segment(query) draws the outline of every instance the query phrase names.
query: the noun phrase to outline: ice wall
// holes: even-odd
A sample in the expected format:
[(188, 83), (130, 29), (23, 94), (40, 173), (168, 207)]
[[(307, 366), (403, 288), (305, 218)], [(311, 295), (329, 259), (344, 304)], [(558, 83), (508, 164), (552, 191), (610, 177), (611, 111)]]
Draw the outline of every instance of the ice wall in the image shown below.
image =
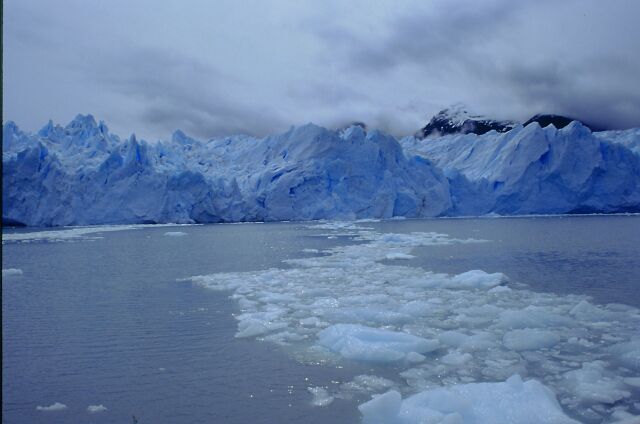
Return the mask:
[(89, 115), (79, 115), (65, 127), (50, 122), (34, 135), (23, 132), (12, 121), (3, 125), (3, 221), (38, 226), (127, 223), (216, 222), (413, 217), (460, 215), (640, 211), (640, 157), (634, 150), (640, 136), (637, 130), (593, 134), (577, 122), (563, 129), (541, 128), (535, 123), (503, 133), (490, 132), (481, 136), (472, 134), (426, 139), (407, 138), (400, 141), (378, 131), (365, 132), (359, 125), (335, 132), (310, 124), (293, 128), (286, 133), (259, 139), (242, 135), (198, 141), (177, 130), (169, 142), (147, 143), (132, 136), (124, 140), (110, 133), (106, 125)]

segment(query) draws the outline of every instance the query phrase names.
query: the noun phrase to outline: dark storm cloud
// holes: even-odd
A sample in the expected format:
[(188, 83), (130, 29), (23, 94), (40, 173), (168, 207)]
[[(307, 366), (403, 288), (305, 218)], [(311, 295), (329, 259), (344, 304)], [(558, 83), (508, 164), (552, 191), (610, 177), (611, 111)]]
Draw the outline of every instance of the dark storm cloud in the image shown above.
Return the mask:
[(496, 29), (496, 25), (505, 20), (515, 13), (515, 8), (509, 7), (510, 1), (501, 1), (483, 2), (481, 7), (453, 1), (444, 8), (434, 11), (413, 10), (392, 18), (383, 31), (389, 35), (381, 39), (353, 35), (347, 38), (353, 42), (347, 43), (340, 42), (345, 36), (345, 29), (332, 31), (323, 30), (318, 33), (329, 41), (348, 50), (350, 66), (354, 66), (366, 71), (380, 72), (410, 64), (414, 64), (429, 68), (440, 70), (450, 62), (461, 63), (468, 61), (475, 61), (480, 58), (470, 59), (477, 53), (473, 50), (477, 45), (482, 45), (487, 36)]
[(602, 61), (586, 61), (566, 67), (556, 63), (545, 66), (522, 66), (513, 63), (501, 73), (502, 80), (521, 103), (530, 105), (532, 111), (551, 111), (580, 119), (603, 128), (622, 128), (640, 125), (640, 86), (633, 82), (638, 69), (629, 63), (621, 63), (615, 58), (611, 58), (604, 67)]

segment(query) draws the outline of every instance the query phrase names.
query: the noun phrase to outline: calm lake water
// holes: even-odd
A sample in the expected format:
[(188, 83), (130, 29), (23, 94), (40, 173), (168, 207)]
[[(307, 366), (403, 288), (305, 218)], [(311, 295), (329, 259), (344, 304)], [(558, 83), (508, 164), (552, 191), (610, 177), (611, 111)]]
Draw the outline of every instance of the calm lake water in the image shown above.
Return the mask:
[[(356, 405), (369, 397), (335, 400), (329, 407), (313, 407), (308, 387), (333, 385), (373, 370), (364, 364), (299, 362), (282, 346), (249, 338), (235, 338), (239, 308), (225, 292), (216, 292), (175, 280), (196, 275), (284, 267), (283, 260), (310, 256), (303, 249), (322, 249), (354, 243), (348, 236), (327, 238), (324, 230), (308, 228), (304, 223), (153, 227), (97, 234), (103, 238), (3, 244), (3, 269), (20, 269), (22, 274), (2, 278), (3, 350), (3, 423), (132, 423), (134, 415), (139, 423), (286, 423), (354, 423), (360, 418)], [(381, 232), (404, 233), (417, 231), (440, 232), (458, 238), (486, 239), (488, 243), (416, 247), (412, 253), (416, 257), (402, 264), (439, 272), (459, 273), (473, 269), (505, 273), (513, 284), (527, 284), (531, 290), (591, 296), (596, 303), (623, 303), (640, 307), (640, 216), (587, 216), (535, 218), (408, 220), (361, 224)], [(51, 405), (58, 401), (68, 406), (62, 411), (39, 411), (35, 407)], [(88, 414), (88, 405), (105, 405), (106, 412)], [(188, 233), (181, 237), (165, 236), (169, 230)], [(36, 230), (5, 230), (6, 235)]]

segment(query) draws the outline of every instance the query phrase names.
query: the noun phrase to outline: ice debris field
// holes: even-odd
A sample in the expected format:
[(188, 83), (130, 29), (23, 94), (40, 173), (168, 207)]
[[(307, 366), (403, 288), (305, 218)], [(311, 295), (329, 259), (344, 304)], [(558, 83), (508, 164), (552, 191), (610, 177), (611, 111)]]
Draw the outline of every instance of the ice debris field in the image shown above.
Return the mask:
[(170, 141), (148, 143), (133, 136), (123, 140), (111, 133), (103, 122), (97, 123), (91, 115), (79, 115), (65, 127), (50, 122), (35, 134), (22, 131), (11, 121), (3, 125), (3, 222), (31, 226), (53, 226), (110, 224), (244, 222), (298, 220), (485, 215), (640, 212), (640, 129), (594, 133), (577, 121), (559, 130), (552, 125), (542, 128), (535, 122), (500, 133), (452, 135), (425, 139), (407, 137), (399, 140), (378, 130), (366, 131), (359, 126), (333, 131), (309, 123), (263, 139), (242, 135), (196, 140), (177, 130)]
[(598, 305), (581, 296), (534, 292), (510, 282), (506, 275), (473, 270), (456, 275), (439, 274), (406, 264), (413, 247), (486, 242), (472, 239), (461, 240), (437, 233), (390, 234), (377, 232), (362, 223), (329, 222), (308, 227), (326, 237), (346, 237), (354, 243), (322, 251), (306, 250), (303, 258), (286, 260), (281, 269), (195, 276), (181, 280), (213, 290), (228, 291), (239, 308), (236, 337), (247, 337), (280, 344), (299, 360), (347, 365), (353, 361), (368, 364), (381, 375), (359, 375), (351, 381), (328, 387), (308, 387), (314, 405), (327, 408), (338, 399), (364, 399), (359, 407), (364, 423), (585, 423), (615, 422), (638, 423), (640, 412), (640, 310), (621, 304)]

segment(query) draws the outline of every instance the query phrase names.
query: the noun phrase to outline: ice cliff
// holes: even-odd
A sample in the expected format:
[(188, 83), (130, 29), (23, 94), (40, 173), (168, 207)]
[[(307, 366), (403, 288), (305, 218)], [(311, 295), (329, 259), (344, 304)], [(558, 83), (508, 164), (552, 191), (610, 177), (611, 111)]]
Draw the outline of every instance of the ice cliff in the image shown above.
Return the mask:
[(524, 127), (520, 125), (505, 133), (490, 132), (484, 135), (471, 134), (446, 136), (433, 139), (421, 140), (411, 137), (402, 139), (401, 143), (407, 154), (417, 154), (426, 157), (443, 170), (450, 183), (450, 191), (454, 208), (449, 212), (455, 215), (479, 215), (494, 213), (507, 215), (524, 214), (639, 212), (640, 208), (640, 157), (637, 150), (640, 134), (637, 129), (615, 132), (593, 133), (576, 120), (562, 129), (557, 129), (552, 125), (542, 128), (536, 121)]
[(411, 137), (399, 141), (378, 131), (366, 131), (358, 124), (336, 132), (310, 124), (261, 139), (242, 135), (198, 141), (177, 130), (170, 141), (148, 143), (133, 136), (123, 140), (110, 133), (106, 125), (89, 115), (79, 115), (65, 127), (50, 122), (35, 134), (24, 133), (12, 121), (3, 124), (3, 222), (39, 226), (156, 222), (218, 222), (409, 217), (460, 215), (589, 212), (640, 211), (640, 159), (637, 148), (640, 137), (638, 130), (595, 133), (576, 122), (558, 131), (552, 126), (543, 129), (536, 123), (501, 133), (455, 135), (421, 140)]
[(170, 142), (150, 144), (132, 137), (123, 141), (111, 134), (103, 123), (97, 124), (92, 116), (79, 116), (64, 128), (49, 123), (38, 134), (24, 134), (11, 122), (3, 126), (3, 219), (36, 226), (153, 222), (197, 222), (298, 220), (405, 216), (414, 217), (442, 215), (452, 208), (447, 178), (424, 158), (407, 156), (394, 138), (376, 131), (366, 133), (358, 125), (337, 133), (311, 124), (295, 128), (283, 134), (262, 139), (240, 136), (215, 139), (202, 143), (177, 130)]

